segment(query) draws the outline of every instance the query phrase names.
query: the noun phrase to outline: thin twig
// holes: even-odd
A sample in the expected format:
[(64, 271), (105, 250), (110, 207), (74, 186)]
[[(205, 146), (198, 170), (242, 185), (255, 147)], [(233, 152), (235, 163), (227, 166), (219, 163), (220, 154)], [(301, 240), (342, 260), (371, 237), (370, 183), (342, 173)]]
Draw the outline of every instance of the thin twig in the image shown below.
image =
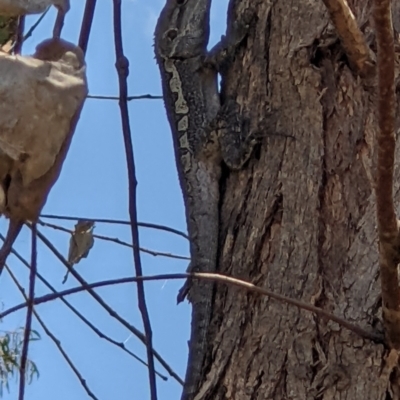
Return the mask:
[(89, 38), (93, 20), (96, 4), (96, 0), (86, 0), (85, 10), (81, 26), (81, 29), (78, 43), (80, 48), (83, 50), (84, 54), (86, 54), (88, 43)]
[[(159, 252), (151, 250), (146, 248), (140, 247), (139, 249), (141, 252), (149, 254), (153, 256), (160, 256), (164, 257), (190, 261), (190, 257), (177, 255), (169, 253), (163, 252)], [(103, 235), (93, 234), (93, 238), (95, 238), (106, 241), (109, 241), (126, 247), (133, 248), (133, 245), (127, 242), (121, 240), (117, 238), (113, 238)], [(40, 225), (72, 234), (74, 231), (63, 227), (62, 226), (44, 222), (39, 220), (38, 223)]]
[(45, 11), (45, 12), (41, 14), (37, 21), (32, 25), (24, 36), (22, 41), (25, 42), (28, 38), (32, 36), (33, 33), (39, 25), (44, 18), (48, 12), (50, 8), (50, 5)]
[(80, 383), (85, 390), (89, 397), (90, 397), (94, 400), (99, 400), (94, 394), (89, 388), (86, 381), (81, 374), (70, 358), (67, 353), (63, 348), (59, 339), (49, 330), (40, 317), (36, 311), (35, 316), (39, 323), (42, 327), (48, 337), (50, 337), (63, 357), (78, 379)]
[[(143, 333), (128, 322), (124, 319), (101, 298), (93, 289), (89, 288), (87, 291), (109, 314), (110, 316), (114, 318), (119, 322), (126, 328), (143, 343), (146, 344), (146, 337)], [(67, 261), (53, 245), (47, 238), (46, 236), (39, 231), (36, 232), (39, 238), (53, 253), (66, 268), (70, 268), (69, 264)], [(156, 358), (169, 374), (173, 378), (183, 386), (183, 381), (173, 370), (169, 365), (158, 352), (154, 349), (152, 349), (153, 353)], [(73, 277), (77, 279), (82, 286), (88, 286), (88, 284), (82, 277), (75, 269), (70, 269), (70, 273)], [(30, 226), (29, 224), (26, 226)]]
[[(94, 325), (77, 309), (73, 306), (63, 297), (59, 298), (77, 317), (97, 334), (101, 338), (107, 341), (120, 348), (138, 361), (145, 366), (148, 367), (147, 363), (139, 357), (133, 353), (125, 346), (123, 342), (118, 342), (105, 334), (101, 331)], [(46, 286), (54, 293), (57, 293), (57, 290), (38, 272), (36, 272), (36, 277)], [(21, 262), (25, 266), (30, 269), (30, 265), (16, 250), (12, 249), (11, 251)], [(160, 373), (156, 371), (156, 373), (159, 377), (165, 381), (169, 379)], [(5, 240), (4, 236), (0, 234), (0, 239), (4, 241)]]
[[(163, 252), (155, 251), (146, 248), (140, 247), (139, 246), (139, 250), (144, 253), (146, 253), (155, 257), (159, 256), (176, 259), (190, 261), (190, 257), (177, 255), (175, 254)], [(121, 240), (117, 238), (113, 238), (106, 236), (95, 234), (93, 234), (93, 237), (102, 240), (106, 241), (110, 241), (123, 246), (132, 248), (136, 247), (131, 244)]]
[(0, 249), (0, 274), (1, 274), (6, 261), (8, 257), (12, 250), (14, 244), (23, 226), (23, 222), (10, 218), (7, 233), (4, 241)]
[(398, 274), (398, 265), (400, 261), (399, 244), (399, 231), (393, 199), (393, 178), (395, 155), (395, 115), (396, 105), (395, 82), (395, 62), (393, 29), (391, 15), (391, 0), (375, 0), (373, 11), (373, 16), (375, 24), (377, 48), (378, 52), (378, 120), (379, 128), (377, 136), (377, 148), (378, 152), (377, 173), (375, 187), (380, 259), (380, 270), (383, 310), (383, 318), (389, 346), (397, 350), (400, 350), (400, 292)]
[[(60, 342), (52, 333), (47, 327), (34, 308), (33, 313), (35, 317), (45, 332), (51, 339), (55, 344), (61, 354), (75, 374), (87, 393), (89, 397), (95, 400), (98, 400), (96, 396), (92, 393), (88, 386), (87, 387), (86, 381), (82, 376), (69, 357), (62, 347)], [(6, 264), (6, 269), (10, 275), (12, 279), (18, 288), (25, 299), (28, 299), (23, 288), (19, 283), (15, 276)]]
[(21, 354), (20, 369), (19, 394), (19, 400), (23, 400), (24, 398), (25, 386), (26, 368), (28, 353), (32, 322), (33, 304), (35, 296), (35, 282), (37, 266), (37, 245), (36, 224), (32, 224), (31, 235), (32, 235), (31, 246), (31, 263), (29, 281), (29, 288), (28, 295), (27, 299), (24, 292), (24, 294), (27, 304), (27, 311), (24, 334), (23, 343)]
[[(41, 214), (40, 217), (43, 218), (53, 219), (64, 220), (76, 221), (80, 219), (84, 219), (88, 221), (94, 221), (97, 223), (104, 223), (126, 225), (131, 225), (131, 221), (121, 220), (110, 219), (98, 218), (92, 218), (84, 217), (68, 216), (45, 214)], [(167, 226), (163, 225), (150, 223), (138, 222), (136, 226), (141, 227), (155, 229), (164, 231), (175, 234), (189, 240), (188, 235), (183, 232)]]
[(21, 54), (23, 41), (24, 41), (24, 37), (23, 33), (25, 28), (25, 16), (20, 16), (19, 19), (18, 24), (18, 28), (17, 37), (12, 49), (15, 55), (16, 54)]
[[(119, 88), (119, 103), (127, 165), (128, 175), (129, 211), (131, 226), (131, 230), (135, 271), (136, 276), (142, 276), (141, 258), (139, 249), (140, 245), (138, 228), (137, 223), (137, 181), (136, 177), (135, 164), (130, 123), (127, 98), (128, 94), (128, 88), (127, 79), (129, 72), (129, 62), (123, 51), (122, 31), (121, 20), (121, 0), (113, 0), (114, 35), (116, 63), (116, 68), (118, 76)], [(157, 400), (157, 392), (154, 362), (154, 358), (152, 350), (152, 330), (146, 302), (144, 286), (143, 282), (138, 282), (137, 286), (138, 306), (141, 314), (147, 341), (146, 346), (149, 376), (150, 396), (151, 400)]]
[[(307, 303), (284, 296), (270, 291), (246, 281), (223, 275), (210, 273), (181, 273), (177, 274), (162, 274), (150, 276), (131, 277), (108, 280), (92, 283), (85, 286), (77, 287), (64, 290), (55, 294), (48, 294), (35, 299), (35, 304), (39, 304), (54, 300), (60, 297), (69, 295), (90, 289), (127, 283), (142, 281), (175, 280), (192, 278), (218, 282), (235, 286), (247, 290), (252, 293), (257, 293), (286, 304), (292, 305), (298, 308), (314, 313), (320, 318), (332, 321), (349, 330), (361, 337), (379, 343), (383, 343), (384, 337), (379, 332), (366, 330), (349, 322), (343, 318), (334, 315), (322, 309)], [(26, 302), (10, 308), (0, 313), (0, 319), (10, 314), (26, 307)]]
[[(156, 100), (163, 99), (163, 97), (159, 95), (144, 94), (146, 95), (127, 96), (126, 100), (129, 101), (135, 100), (150, 99), (158, 99)], [(113, 96), (90, 95), (87, 95), (87, 98), (93, 99), (108, 100), (119, 100), (119, 97)]]
[(373, 54), (369, 48), (353, 14), (346, 0), (322, 0), (327, 8), (336, 31), (341, 40), (343, 47), (350, 62), (358, 71), (362, 77), (366, 77), (372, 75), (375, 71), (375, 63), (373, 58)]

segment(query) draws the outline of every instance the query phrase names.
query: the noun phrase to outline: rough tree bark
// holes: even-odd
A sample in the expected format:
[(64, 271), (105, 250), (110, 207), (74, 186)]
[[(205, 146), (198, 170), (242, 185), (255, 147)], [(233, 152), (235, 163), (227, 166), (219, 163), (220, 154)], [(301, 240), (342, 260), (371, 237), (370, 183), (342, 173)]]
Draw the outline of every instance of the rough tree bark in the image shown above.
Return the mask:
[[(249, 281), (278, 293), (316, 305), (365, 328), (380, 329), (380, 292), (374, 194), (374, 139), (377, 129), (375, 84), (363, 82), (352, 69), (322, 1), (300, 1), (231, 0), (228, 12), (228, 34), (234, 20), (251, 11), (255, 13), (249, 35), (238, 50), (235, 59), (222, 74), (222, 99), (233, 98), (241, 105), (242, 114), (250, 118), (250, 129), (264, 131), (266, 136), (244, 169), (238, 172), (225, 171), (221, 208), (218, 272)], [(322, 321), (311, 313), (231, 287), (219, 285), (214, 302), (207, 357), (207, 373), (196, 399), (380, 399), (399, 398), (397, 375), (388, 371), (384, 361), (386, 354), (384, 346), (363, 339), (334, 323)], [(369, 44), (374, 50), (374, 37), (371, 19), (372, 1), (354, 0), (348, 2)], [(395, 201), (399, 201), (398, 184), (395, 184)]]

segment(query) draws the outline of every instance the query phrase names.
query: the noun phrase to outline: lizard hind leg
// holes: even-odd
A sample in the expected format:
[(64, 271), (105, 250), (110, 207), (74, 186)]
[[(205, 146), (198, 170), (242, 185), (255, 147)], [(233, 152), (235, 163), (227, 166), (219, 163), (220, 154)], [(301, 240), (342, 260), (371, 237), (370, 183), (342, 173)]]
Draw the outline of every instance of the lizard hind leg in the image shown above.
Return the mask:
[(263, 135), (258, 132), (253, 132), (251, 128), (251, 123), (250, 118), (242, 114), (240, 110), (240, 106), (233, 100), (228, 100), (223, 106), (218, 116), (218, 136), (222, 158), (226, 165), (232, 170), (240, 170), (251, 156), (255, 145), (261, 142)]
[(215, 122), (221, 154), (223, 160), (230, 170), (236, 171), (242, 169), (245, 164), (251, 157), (256, 146), (261, 144), (266, 137), (276, 137), (293, 140), (297, 139), (293, 135), (282, 132), (277, 128), (277, 112), (273, 110), (266, 110), (263, 121), (253, 122), (248, 114), (241, 110), (241, 106), (232, 99), (228, 99), (221, 108)]

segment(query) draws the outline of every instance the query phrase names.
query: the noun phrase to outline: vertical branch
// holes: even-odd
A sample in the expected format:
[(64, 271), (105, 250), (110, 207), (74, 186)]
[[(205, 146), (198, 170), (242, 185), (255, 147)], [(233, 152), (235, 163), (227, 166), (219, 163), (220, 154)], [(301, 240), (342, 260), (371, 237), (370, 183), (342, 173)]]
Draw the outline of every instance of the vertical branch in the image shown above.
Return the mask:
[(31, 259), (31, 267), (29, 279), (29, 288), (27, 301), (28, 303), (27, 312), (24, 335), (22, 351), (21, 350), (20, 372), (19, 395), (19, 400), (23, 400), (24, 398), (25, 383), (26, 369), (28, 350), (31, 330), (32, 322), (33, 307), (35, 284), (36, 273), (37, 267), (37, 245), (36, 224), (32, 224)]
[(82, 22), (80, 35), (78, 44), (81, 49), (82, 49), (85, 54), (87, 50), (88, 41), (90, 33), (93, 20), (94, 13), (96, 5), (96, 0), (86, 0), (86, 4), (85, 8), (84, 15)]
[(383, 316), (387, 339), (390, 346), (400, 350), (400, 295), (397, 266), (400, 260), (399, 253), (399, 239), (398, 228), (393, 200), (393, 176), (395, 149), (395, 90), (394, 75), (395, 71), (394, 56), (394, 41), (391, 14), (391, 0), (375, 0), (373, 12), (376, 33), (378, 53), (378, 118), (379, 128), (377, 137), (378, 155), (378, 160), (376, 182), (376, 199), (380, 260), (380, 269), (383, 309)]
[[(131, 137), (131, 133), (127, 100), (128, 94), (127, 78), (129, 73), (129, 61), (125, 56), (123, 50), (121, 20), (121, 0), (113, 0), (114, 18), (114, 33), (116, 60), (116, 67), (118, 75), (119, 85), (119, 105), (120, 109), (128, 172), (129, 207), (129, 211), (131, 226), (131, 230), (133, 249), (133, 254), (136, 276), (143, 276), (139, 248), (139, 237), (137, 215), (136, 189), (137, 184), (133, 148)], [(138, 304), (142, 317), (146, 338), (146, 348), (149, 367), (149, 377), (151, 400), (157, 400), (156, 380), (153, 355), (152, 350), (152, 331), (146, 303), (143, 282), (138, 282), (137, 286), (138, 296)]]
[(342, 45), (350, 62), (357, 70), (361, 76), (369, 76), (373, 74), (375, 65), (374, 61), (372, 57), (372, 53), (368, 46), (353, 14), (346, 0), (323, 0), (324, 3), (330, 15), (331, 20), (342, 43)]
[(63, 10), (59, 9), (57, 15), (53, 30), (53, 37), (55, 38), (59, 38), (61, 37), (61, 33), (64, 25), (65, 16), (65, 12)]
[(26, 16), (21, 16), (20, 18), (19, 16), (18, 29), (17, 35), (13, 50), (14, 54), (21, 54), (23, 41), (24, 41), (25, 18), (25, 17)]

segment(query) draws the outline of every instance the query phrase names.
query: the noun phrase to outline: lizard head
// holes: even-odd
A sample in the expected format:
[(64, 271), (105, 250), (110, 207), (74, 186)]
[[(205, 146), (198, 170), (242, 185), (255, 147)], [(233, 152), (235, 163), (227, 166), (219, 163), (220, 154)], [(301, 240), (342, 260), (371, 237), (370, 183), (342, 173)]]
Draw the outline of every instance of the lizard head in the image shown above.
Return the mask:
[(199, 56), (205, 53), (209, 37), (209, 13), (211, 0), (168, 0), (161, 13), (155, 29), (155, 40), (156, 52), (162, 57), (167, 58), (186, 59)]

